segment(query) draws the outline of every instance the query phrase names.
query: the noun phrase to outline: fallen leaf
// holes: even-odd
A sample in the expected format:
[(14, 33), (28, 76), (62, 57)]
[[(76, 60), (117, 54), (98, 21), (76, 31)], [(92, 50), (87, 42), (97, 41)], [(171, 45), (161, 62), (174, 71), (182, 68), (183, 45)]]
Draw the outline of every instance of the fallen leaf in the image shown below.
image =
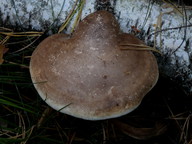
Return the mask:
[(9, 49), (4, 47), (6, 46), (0, 44), (0, 63), (1, 65), (4, 61), (3, 56), (8, 50)]
[(116, 120), (112, 120), (114, 121), (112, 122), (116, 129), (117, 129), (123, 133), (131, 137), (136, 139), (143, 140), (150, 139), (150, 138), (158, 136), (164, 133), (167, 129), (167, 125), (163, 124), (164, 123), (159, 123), (157, 122), (153, 127), (147, 128), (140, 128), (134, 127), (126, 123), (124, 123), (120, 121)]

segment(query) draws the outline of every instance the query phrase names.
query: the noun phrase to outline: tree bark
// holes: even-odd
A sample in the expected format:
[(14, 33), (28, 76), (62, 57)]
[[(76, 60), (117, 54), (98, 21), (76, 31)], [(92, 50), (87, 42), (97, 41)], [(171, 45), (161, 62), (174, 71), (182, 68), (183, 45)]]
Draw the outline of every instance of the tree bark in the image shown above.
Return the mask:
[[(177, 6), (166, 3), (162, 3), (158, 1), (146, 0), (87, 0), (83, 9), (81, 19), (82, 19), (89, 14), (97, 10), (104, 9), (110, 11), (114, 14), (120, 25), (121, 31), (128, 33), (134, 32), (136, 36), (145, 41), (147, 45), (156, 47), (163, 55), (156, 54), (158, 61), (160, 73), (171, 78), (181, 85), (190, 96), (192, 93), (192, 10), (184, 6), (180, 8), (176, 7)], [(0, 26), (16, 26), (23, 29), (43, 31), (52, 28), (52, 33), (56, 33), (60, 25), (64, 22), (74, 5), (76, 0), (39, 0), (1, 0), (0, 3)], [(72, 27), (72, 23), (63, 31), (69, 34)]]

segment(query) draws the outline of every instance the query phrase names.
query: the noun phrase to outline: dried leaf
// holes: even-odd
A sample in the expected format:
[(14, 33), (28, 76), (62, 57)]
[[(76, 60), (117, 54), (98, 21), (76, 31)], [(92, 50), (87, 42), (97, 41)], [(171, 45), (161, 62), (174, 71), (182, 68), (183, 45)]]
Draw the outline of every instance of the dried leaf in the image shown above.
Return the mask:
[(114, 120), (112, 123), (114, 124), (115, 128), (119, 130), (125, 134), (131, 137), (136, 139), (143, 140), (149, 139), (153, 137), (158, 136), (164, 133), (167, 129), (167, 125), (161, 123), (157, 123), (153, 126), (155, 127), (147, 128), (140, 128), (134, 127), (132, 126), (117, 120)]
[(0, 44), (0, 63), (1, 65), (4, 61), (3, 56), (8, 50), (9, 49), (4, 47), (6, 46)]

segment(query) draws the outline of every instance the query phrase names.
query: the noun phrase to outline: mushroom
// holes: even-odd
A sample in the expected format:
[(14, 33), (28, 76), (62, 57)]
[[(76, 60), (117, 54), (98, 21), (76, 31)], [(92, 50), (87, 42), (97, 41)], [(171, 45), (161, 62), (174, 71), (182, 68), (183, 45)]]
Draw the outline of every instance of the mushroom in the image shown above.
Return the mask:
[(137, 108), (145, 95), (149, 92), (156, 83), (158, 79), (158, 68), (156, 60), (151, 51), (143, 50), (144, 51), (132, 50), (121, 50), (122, 46), (122, 43), (137, 44), (142, 44), (144, 43), (132, 35), (123, 33), (120, 31), (119, 26), (114, 16), (110, 13), (106, 11), (98, 11), (91, 14), (81, 21), (78, 27), (72, 36), (64, 34), (56, 34), (49, 37), (42, 41), (35, 50), (32, 55), (30, 63), (30, 72), (33, 84), (39, 94), (44, 101), (54, 109), (66, 114), (76, 117), (88, 120), (100, 120), (118, 117), (126, 114)]

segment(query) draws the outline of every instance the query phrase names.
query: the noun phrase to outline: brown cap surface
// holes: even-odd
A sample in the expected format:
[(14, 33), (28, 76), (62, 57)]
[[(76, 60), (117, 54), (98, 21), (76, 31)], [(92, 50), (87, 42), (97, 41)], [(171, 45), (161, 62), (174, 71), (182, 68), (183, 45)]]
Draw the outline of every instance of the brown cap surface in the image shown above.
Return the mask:
[(139, 105), (146, 94), (155, 84), (158, 78), (158, 68), (156, 60), (153, 54), (149, 51), (142, 51), (132, 50), (122, 51), (119, 44), (126, 40), (126, 43), (143, 44), (143, 43), (132, 35), (127, 34), (123, 34), (120, 32), (118, 24), (113, 15), (105, 11), (98, 11), (86, 17), (79, 25), (78, 29), (73, 33), (72, 38), (64, 34), (59, 34), (53, 35), (41, 42), (32, 55), (30, 65), (30, 72), (34, 85), (42, 99), (53, 108), (67, 114), (80, 118), (91, 120), (98, 120), (116, 117), (126, 114), (134, 110)]

